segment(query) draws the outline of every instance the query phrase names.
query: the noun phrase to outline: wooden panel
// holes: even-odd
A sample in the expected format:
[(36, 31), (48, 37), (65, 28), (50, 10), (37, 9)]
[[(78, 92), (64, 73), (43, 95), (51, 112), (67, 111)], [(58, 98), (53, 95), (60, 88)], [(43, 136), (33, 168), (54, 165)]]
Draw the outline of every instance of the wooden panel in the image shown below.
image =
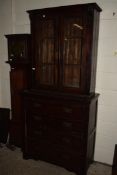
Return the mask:
[(57, 119), (55, 118), (62, 119), (66, 119), (74, 121), (78, 121), (83, 122), (88, 121), (89, 117), (89, 115), (85, 115), (88, 113), (88, 106), (86, 104), (82, 105), (76, 102), (70, 101), (53, 100), (50, 98), (46, 99), (44, 96), (43, 98), (36, 100), (28, 99), (26, 102), (26, 109), (29, 110), (38, 115), (39, 114), (41, 114), (50, 117), (48, 118), (52, 118)]
[(58, 45), (58, 40), (56, 32), (57, 25), (57, 21), (54, 19), (52, 19), (47, 16), (46, 18), (42, 16), (42, 20), (40, 16), (37, 23), (37, 20), (34, 21), (34, 25), (32, 27), (33, 34), (32, 37), (34, 42), (32, 46), (36, 48), (33, 50), (34, 60), (34, 67), (36, 67), (35, 74), (36, 85), (38, 86), (41, 85), (46, 86), (44, 85), (51, 86), (57, 84), (58, 72), (58, 57), (57, 53)]
[(12, 145), (19, 146), (17, 147), (22, 147), (23, 137), (22, 123), (20, 122), (14, 122), (12, 119), (10, 122), (10, 129), (9, 130), (10, 134), (9, 143)]
[(12, 120), (14, 120), (18, 122), (22, 120), (21, 112), (22, 110), (22, 102), (21, 93), (23, 89), (27, 87), (28, 83), (27, 74), (26, 70), (22, 68), (16, 68), (18, 69), (14, 68), (16, 69), (12, 69), (10, 73), (10, 79), (11, 93), (11, 97), (12, 113)]
[(45, 146), (47, 145), (36, 144), (38, 143), (31, 140), (27, 140), (28, 145), (28, 152), (30, 153), (29, 157), (33, 156), (33, 158), (48, 161), (51, 163), (57, 164), (58, 165), (63, 166), (67, 169), (71, 171), (74, 171), (83, 175), (84, 175), (86, 167), (85, 163), (85, 159), (81, 156), (80, 155), (75, 153), (76, 152), (66, 150), (66, 148), (65, 148), (62, 150), (58, 148), (57, 149), (55, 144), (55, 146), (48, 143), (48, 147)]
[(79, 88), (81, 83), (81, 70), (82, 52), (82, 42), (83, 32), (82, 16), (78, 17), (66, 17), (64, 20), (64, 35), (63, 54), (63, 72), (64, 70), (63, 77), (63, 85), (66, 86), (71, 87), (75, 87)]
[(6, 36), (8, 43), (8, 59), (7, 63), (9, 63), (11, 67), (10, 76), (11, 103), (11, 116), (10, 129), (9, 134), (10, 132), (9, 141), (10, 143), (17, 146), (22, 147), (23, 139), (23, 133), (22, 110), (22, 98), (21, 94), (23, 90), (30, 86), (31, 78), (31, 67), (30, 63), (31, 59), (31, 38), (30, 34), (12, 34), (10, 35), (6, 35)]
[[(24, 109), (25, 131), (24, 148), (23, 152), (24, 156), (34, 158), (45, 160), (62, 166), (81, 175), (86, 175), (88, 167), (93, 160), (96, 124), (97, 102), (98, 95), (94, 91), (96, 67), (96, 62), (97, 35), (96, 24), (98, 28), (99, 13), (101, 10), (94, 2), (93, 4), (69, 6), (67, 7), (60, 7), (30, 11), (32, 42), (32, 46), (33, 56), (32, 65), (34, 68), (34, 82), (33, 89), (24, 92)], [(95, 11), (98, 17), (95, 19)]]
[[(25, 122), (26, 120), (25, 129), (25, 144), (23, 152), (24, 152), (24, 157), (31, 157), (44, 160), (61, 165), (72, 170), (76, 172), (80, 171), (86, 175), (86, 169), (93, 159), (95, 138), (96, 116), (97, 99), (96, 96), (90, 99), (87, 95), (87, 102), (85, 98), (85, 100), (81, 102), (81, 100), (75, 98), (74, 100), (65, 100), (65, 96), (59, 97), (59, 100), (55, 100), (57, 99), (56, 95), (51, 96), (52, 94), (47, 96), (41, 92), (41, 95), (38, 94), (35, 96), (29, 92), (28, 98), (25, 97)], [(77, 166), (79, 161), (84, 160), (83, 164), (78, 168)]]
[(112, 175), (116, 175), (117, 173), (117, 144), (115, 144), (115, 146), (113, 158), (112, 171)]
[(55, 118), (57, 119), (50, 117), (52, 116), (48, 116), (43, 114), (38, 114), (38, 115), (33, 113), (32, 115), (30, 111), (30, 115), (27, 111), (27, 122), (30, 128), (35, 129), (39, 129), (46, 130), (46, 132), (57, 132), (55, 133), (59, 132), (70, 133), (74, 132), (72, 133), (79, 131), (77, 132), (81, 132), (85, 131), (86, 126), (87, 125), (80, 122), (73, 121), (68, 119), (68, 120), (61, 119)]
[(19, 61), (17, 62), (22, 61), (31, 60), (30, 54), (31, 46), (31, 38), (30, 34), (13, 34), (9, 35), (6, 35), (6, 37), (8, 40), (8, 57), (9, 61), (16, 61), (14, 62)]
[(71, 87), (78, 87), (76, 88), (80, 87), (80, 66), (68, 65), (64, 65), (64, 86)]

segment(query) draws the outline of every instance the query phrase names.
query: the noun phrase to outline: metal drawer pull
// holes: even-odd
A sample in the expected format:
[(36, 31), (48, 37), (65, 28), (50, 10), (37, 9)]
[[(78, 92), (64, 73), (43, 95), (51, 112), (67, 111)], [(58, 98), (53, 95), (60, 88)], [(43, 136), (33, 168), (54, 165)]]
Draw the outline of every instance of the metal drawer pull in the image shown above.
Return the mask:
[(63, 122), (63, 126), (69, 128), (73, 127), (72, 126), (72, 123), (68, 122)]
[(68, 143), (70, 143), (72, 141), (68, 138), (64, 138), (66, 137), (62, 138), (63, 142)]
[(42, 132), (40, 131), (34, 131), (34, 134), (39, 135), (41, 136), (42, 134)]
[(42, 119), (42, 117), (34, 115), (35, 116), (33, 116), (35, 120), (41, 121)]
[(33, 103), (35, 104), (32, 106), (37, 107), (41, 107), (41, 104), (37, 103)]
[(72, 113), (72, 109), (70, 108), (64, 108), (64, 111), (67, 113)]

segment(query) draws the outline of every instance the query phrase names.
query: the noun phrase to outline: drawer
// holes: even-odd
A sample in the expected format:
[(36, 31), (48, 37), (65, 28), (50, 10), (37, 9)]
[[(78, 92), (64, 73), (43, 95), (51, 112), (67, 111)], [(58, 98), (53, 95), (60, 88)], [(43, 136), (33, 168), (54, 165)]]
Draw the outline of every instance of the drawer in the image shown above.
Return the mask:
[(81, 105), (81, 106), (75, 104), (73, 105), (66, 105), (62, 106), (61, 111), (64, 117), (69, 118), (73, 119), (71, 120), (83, 121), (87, 120), (86, 116), (85, 112), (86, 113), (87, 108), (86, 107)]
[(53, 117), (60, 118), (68, 118), (74, 120), (80, 121), (84, 121), (87, 120), (86, 116), (85, 112), (86, 113), (87, 108), (85, 106), (71, 105), (70, 105), (54, 104), (56, 103), (52, 104), (48, 104), (46, 107), (46, 109), (45, 109), (47, 114)]
[(73, 132), (85, 132), (86, 128), (86, 123), (79, 122), (70, 120), (60, 119), (53, 119), (46, 121), (49, 123), (46, 125), (50, 126), (51, 129), (54, 129), (55, 132), (58, 132), (69, 133), (69, 134)]
[(30, 100), (30, 99), (26, 101), (25, 104), (25, 109), (33, 112), (41, 113), (45, 113), (45, 107), (46, 109), (45, 105), (45, 102), (41, 100), (36, 101), (38, 100)]
[(69, 170), (71, 170), (77, 172), (77, 174), (84, 174), (85, 164), (84, 157), (78, 156), (80, 155), (76, 153), (78, 152), (74, 153), (76, 152), (73, 153), (65, 151), (64, 152), (61, 150), (59, 151), (58, 152), (58, 161), (59, 165), (61, 165), (68, 169)]
[(53, 144), (56, 144), (58, 146), (66, 149), (67, 150), (76, 150), (80, 153), (78, 154), (83, 154), (83, 151), (85, 147), (85, 138), (79, 133), (74, 133), (77, 135), (70, 135), (60, 134), (60, 132), (58, 136), (57, 134), (53, 139), (52, 137), (52, 141), (50, 138), (50, 142)]
[(83, 154), (83, 150), (84, 150), (86, 144), (84, 143), (86, 142), (85, 137), (83, 134), (76, 132), (71, 132), (68, 136), (68, 133), (62, 133), (57, 131), (47, 130), (43, 128), (44, 129), (40, 128), (42, 129), (35, 128), (31, 129), (33, 128), (28, 128), (27, 131), (27, 136), (28, 138), (32, 138), (36, 141), (41, 144), (45, 144), (47, 145), (49, 143), (53, 145), (55, 145), (59, 147), (64, 148), (68, 150), (76, 150), (81, 154)]
[(26, 116), (26, 120), (28, 124), (31, 124), (36, 125), (37, 123), (37, 125), (41, 123), (45, 122), (46, 118), (46, 114), (38, 113), (30, 111), (27, 111)]
[(27, 111), (26, 119), (26, 123), (28, 127), (32, 128), (33, 131), (33, 128), (39, 128), (37, 129), (42, 128), (42, 125), (43, 127), (46, 123), (45, 115), (43, 114), (38, 114), (32, 113), (29, 111), (28, 113)]
[(56, 118), (66, 118), (79, 121), (83, 121), (88, 120), (87, 117), (89, 115), (86, 115), (88, 111), (88, 109), (86, 105), (82, 105), (75, 103), (68, 103), (67, 101), (63, 103), (58, 101), (49, 100), (43, 99), (44, 100), (40, 99), (42, 100), (32, 100), (26, 101), (26, 106), (27, 106), (26, 108), (31, 111), (37, 113), (45, 114), (51, 117)]
[(82, 134), (76, 133), (75, 137), (74, 135), (70, 135), (70, 136), (66, 134), (66, 135), (62, 133), (61, 135), (60, 132), (58, 136), (57, 134), (54, 136), (51, 135), (49, 138), (49, 142), (47, 144), (49, 143), (53, 145), (57, 145), (54, 147), (59, 148), (62, 150), (69, 151), (76, 151), (76, 152), (80, 154), (78, 155), (84, 155), (85, 151), (83, 151), (87, 148), (85, 147), (86, 143), (86, 139), (85, 141), (86, 138), (82, 136), (80, 135)]
[(46, 133), (58, 134), (59, 133), (69, 133), (71, 136), (71, 133), (75, 132), (80, 133), (85, 133), (85, 132), (87, 129), (86, 123), (80, 122), (69, 120), (55, 118), (47, 117), (41, 114), (40, 115), (34, 114), (29, 114), (27, 117), (27, 129), (29, 133), (29, 135), (31, 134), (32, 136), (33, 132), (37, 132), (37, 133), (41, 131), (45, 132)]

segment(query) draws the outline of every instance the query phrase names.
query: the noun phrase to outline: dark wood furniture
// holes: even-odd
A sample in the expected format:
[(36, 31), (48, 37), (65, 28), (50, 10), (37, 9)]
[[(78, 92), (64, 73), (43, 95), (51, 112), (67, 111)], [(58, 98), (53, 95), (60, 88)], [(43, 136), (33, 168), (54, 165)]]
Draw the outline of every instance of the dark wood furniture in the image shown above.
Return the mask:
[(26, 91), (25, 94), (25, 107), (24, 105), (25, 111), (25, 134), (23, 154), (24, 154), (24, 158), (31, 158), (40, 159), (51, 162), (64, 167), (81, 175), (85, 175), (89, 165), (93, 160), (94, 151), (95, 143), (96, 121), (97, 107), (97, 101), (98, 95), (96, 94), (93, 96), (82, 96), (80, 97), (76, 95), (72, 95), (57, 93), (52, 93), (40, 91), (41, 92), (29, 91), (31, 92)]
[(24, 158), (32, 158), (45, 160), (62, 166), (81, 175), (86, 175), (87, 169), (93, 160), (94, 150), (95, 145), (96, 123), (98, 96), (95, 92), (96, 64), (97, 58), (98, 31), (99, 27), (99, 14), (101, 10), (97, 4), (93, 3), (89, 4), (77, 5), (35, 10), (28, 11), (30, 16), (31, 24), (32, 46), (32, 89), (24, 91), (23, 95), (24, 109), (24, 141), (23, 154)]
[(10, 73), (10, 77), (11, 95), (11, 108), (12, 118), (10, 121), (10, 141), (9, 139), (10, 144), (15, 145), (21, 147), (23, 142), (22, 137), (23, 139), (23, 135), (22, 130), (23, 132), (22, 123), (22, 106), (21, 91), (30, 87), (30, 83), (31, 61), (31, 46), (30, 44), (31, 38), (30, 34), (12, 34), (10, 35), (6, 35), (6, 36), (8, 43), (8, 59), (7, 63), (10, 64), (11, 69)]
[(116, 143), (115, 147), (113, 159), (112, 170), (112, 175), (117, 175), (117, 145)]
[(10, 109), (8, 108), (0, 108), (0, 143), (2, 143), (6, 144), (7, 143), (8, 135), (9, 127), (10, 113)]
[(32, 45), (32, 51), (33, 63), (32, 67), (34, 68), (34, 80), (33, 87), (39, 89), (52, 89), (67, 92), (73, 92), (79, 94), (87, 94), (94, 93), (95, 91), (96, 64), (97, 56), (97, 47), (99, 23), (99, 13), (101, 9), (95, 4), (88, 4), (86, 5), (78, 5), (63, 7), (44, 9), (28, 11), (30, 17), (31, 23)]

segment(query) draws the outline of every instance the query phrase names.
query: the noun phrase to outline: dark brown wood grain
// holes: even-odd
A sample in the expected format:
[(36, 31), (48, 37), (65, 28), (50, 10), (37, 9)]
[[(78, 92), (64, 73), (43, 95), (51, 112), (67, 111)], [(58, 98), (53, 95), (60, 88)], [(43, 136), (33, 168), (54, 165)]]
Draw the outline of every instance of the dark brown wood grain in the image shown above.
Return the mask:
[(31, 86), (31, 38), (29, 34), (14, 34), (10, 35), (6, 35), (6, 36), (8, 43), (8, 59), (7, 63), (10, 64), (11, 69), (10, 71), (10, 75), (11, 103), (11, 116), (12, 118), (10, 122), (10, 136), (9, 140), (10, 144), (12, 144), (16, 146), (22, 147), (23, 139), (23, 133), (22, 114), (22, 101), (21, 92)]
[(80, 94), (89, 94), (95, 92), (96, 65), (97, 53), (98, 35), (99, 23), (99, 14), (100, 10), (96, 8), (96, 4), (90, 4), (86, 5), (82, 5), (78, 6), (79, 5), (68, 7), (59, 7), (55, 8), (43, 9), (28, 11), (31, 21), (32, 45), (32, 54), (35, 71), (34, 84), (34, 88), (44, 89), (53, 89), (61, 91), (76, 92)]
[(86, 4), (82, 5), (60, 7), (34, 10), (28, 11), (31, 22), (32, 46), (32, 51), (33, 65), (35, 68), (33, 80), (33, 90), (25, 91), (23, 95), (24, 100), (24, 119), (25, 123), (24, 128), (25, 132), (24, 141), (24, 147), (23, 152), (24, 158), (30, 158), (41, 159), (64, 167), (81, 175), (86, 175), (87, 169), (93, 160), (96, 130), (97, 112), (98, 94), (95, 94), (96, 63), (97, 59), (98, 30), (99, 26), (99, 12), (102, 10), (95, 4)]
[(24, 91), (24, 120), (26, 121), (25, 126), (25, 136), (23, 153), (24, 157), (29, 158), (33, 158), (40, 159), (54, 163), (62, 166), (70, 170), (80, 174), (85, 175), (88, 167), (93, 160), (95, 142), (97, 105), (98, 95), (87, 97), (89, 96), (82, 96), (79, 98), (74, 97), (64, 93), (64, 94), (57, 93), (55, 94), (49, 93), (45, 91), (41, 92), (38, 89), (38, 92), (33, 90), (34, 91)]

